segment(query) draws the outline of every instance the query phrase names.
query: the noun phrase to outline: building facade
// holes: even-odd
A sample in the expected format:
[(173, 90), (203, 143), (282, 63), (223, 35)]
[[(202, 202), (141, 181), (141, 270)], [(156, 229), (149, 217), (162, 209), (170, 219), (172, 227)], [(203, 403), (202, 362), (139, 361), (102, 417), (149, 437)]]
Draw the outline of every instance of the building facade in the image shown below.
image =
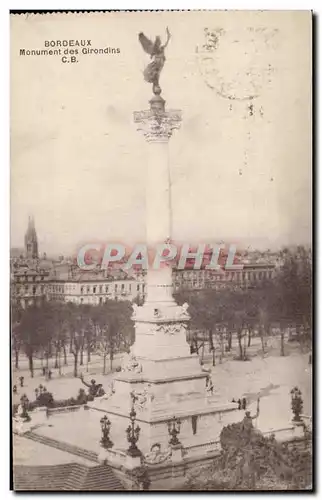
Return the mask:
[(89, 304), (96, 305), (101, 304), (109, 300), (127, 300), (132, 301), (136, 299), (143, 300), (145, 292), (145, 286), (144, 281), (131, 278), (127, 279), (114, 279), (102, 278), (95, 276), (86, 275), (73, 278), (65, 278), (51, 279), (48, 284), (48, 298), (52, 300), (56, 300), (75, 303), (76, 304)]
[[(38, 259), (38, 241), (33, 217), (29, 217), (25, 238), (24, 258), (18, 258), (13, 255), (11, 261), (11, 296), (12, 302), (24, 308), (34, 304), (40, 304), (44, 300), (55, 300), (80, 304), (88, 304), (97, 305), (103, 303), (107, 300), (116, 300), (143, 301), (146, 293), (145, 280), (145, 274), (137, 270), (128, 275), (120, 267), (106, 270), (81, 271), (78, 266), (71, 262), (53, 262), (47, 259)], [(242, 269), (233, 268), (216, 271), (203, 268), (195, 270), (192, 263), (188, 269), (181, 270), (173, 268), (173, 285), (175, 291), (186, 289), (194, 290), (211, 289), (219, 289), (229, 287), (251, 287), (260, 282), (273, 279), (277, 268), (274, 263), (256, 262), (243, 264)]]
[(176, 291), (183, 289), (193, 289), (197, 290), (206, 289), (219, 289), (229, 287), (237, 287), (246, 288), (254, 286), (257, 282), (274, 279), (276, 268), (275, 264), (257, 263), (251, 264), (244, 264), (242, 269), (222, 269), (218, 271), (213, 270), (201, 269), (196, 270), (192, 269), (179, 270), (175, 269), (173, 270), (174, 278), (174, 287)]
[(49, 271), (37, 268), (32, 269), (32, 268), (25, 266), (13, 270), (11, 274), (11, 296), (12, 304), (15, 304), (23, 308), (33, 305), (40, 305), (43, 301), (48, 299), (48, 293)]

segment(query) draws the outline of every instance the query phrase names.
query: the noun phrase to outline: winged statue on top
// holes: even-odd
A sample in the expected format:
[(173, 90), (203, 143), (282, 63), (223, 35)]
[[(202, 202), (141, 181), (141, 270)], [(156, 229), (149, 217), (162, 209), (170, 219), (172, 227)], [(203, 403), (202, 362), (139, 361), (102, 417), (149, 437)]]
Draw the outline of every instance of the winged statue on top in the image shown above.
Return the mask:
[(156, 36), (154, 43), (141, 32), (138, 36), (141, 44), (145, 52), (149, 54), (152, 60), (144, 70), (144, 78), (146, 82), (153, 84), (153, 92), (156, 96), (161, 94), (161, 88), (159, 82), (160, 74), (163, 68), (166, 59), (165, 56), (165, 49), (167, 46), (171, 37), (168, 27), (166, 29), (167, 38), (166, 42), (162, 45), (160, 36)]

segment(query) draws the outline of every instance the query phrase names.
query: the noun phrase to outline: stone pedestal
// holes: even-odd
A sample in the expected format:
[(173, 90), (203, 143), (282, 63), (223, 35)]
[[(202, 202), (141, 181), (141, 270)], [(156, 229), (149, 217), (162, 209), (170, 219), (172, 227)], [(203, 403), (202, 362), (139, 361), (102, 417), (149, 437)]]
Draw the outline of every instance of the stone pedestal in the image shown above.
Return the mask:
[[(206, 391), (206, 383), (207, 373), (203, 372), (197, 355), (191, 355), (189, 346), (186, 340), (186, 332), (189, 316), (186, 305), (179, 307), (173, 299), (172, 270), (166, 263), (159, 269), (149, 268), (147, 274), (147, 294), (145, 304), (141, 307), (135, 306), (133, 316), (135, 322), (136, 338), (129, 357), (123, 366), (123, 371), (114, 378), (114, 393), (105, 399), (89, 404), (90, 408), (107, 412), (111, 423), (111, 437), (116, 449), (126, 450), (128, 446), (124, 429), (128, 426), (132, 397), (135, 397), (136, 421), (140, 428), (139, 448), (143, 454), (149, 453), (153, 445), (157, 443), (165, 450), (169, 445), (168, 421), (174, 417), (181, 420), (179, 440), (183, 447), (193, 448), (196, 453), (203, 453), (203, 447), (216, 442), (223, 426), (236, 420), (237, 403), (226, 404), (217, 400)], [(148, 143), (148, 155), (146, 194), (147, 225), (146, 234), (148, 246), (155, 251), (157, 245), (168, 244), (171, 240), (171, 204), (170, 181), (168, 158), (168, 142), (174, 129), (178, 129), (181, 122), (181, 112), (177, 110), (165, 111), (165, 102), (159, 95), (150, 100), (150, 110), (135, 112), (134, 118), (139, 130), (142, 131)], [(173, 454), (173, 460), (182, 460), (181, 449)]]
[(171, 456), (172, 462), (177, 463), (181, 461), (182, 461), (183, 455), (183, 449), (182, 445), (178, 445), (180, 446), (173, 447), (172, 450), (172, 454)]

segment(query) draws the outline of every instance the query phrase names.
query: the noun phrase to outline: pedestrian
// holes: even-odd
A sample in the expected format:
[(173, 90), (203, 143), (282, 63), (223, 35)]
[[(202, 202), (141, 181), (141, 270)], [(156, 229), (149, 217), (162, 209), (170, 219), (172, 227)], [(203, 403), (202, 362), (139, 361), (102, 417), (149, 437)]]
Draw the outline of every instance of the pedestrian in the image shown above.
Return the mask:
[(13, 388), (13, 393), (16, 394), (17, 392), (17, 385), (14, 385)]
[(50, 369), (48, 372), (48, 380), (51, 380), (52, 375), (52, 371)]
[(24, 377), (22, 376), (19, 377), (20, 382), (20, 386), (23, 387), (24, 385)]
[(246, 398), (242, 398), (242, 409), (245, 410), (246, 410), (247, 403)]
[(43, 366), (42, 371), (43, 376), (47, 375), (46, 374), (46, 368), (44, 367)]
[(242, 408), (242, 403), (240, 397), (237, 402), (238, 404), (238, 409), (241, 410)]

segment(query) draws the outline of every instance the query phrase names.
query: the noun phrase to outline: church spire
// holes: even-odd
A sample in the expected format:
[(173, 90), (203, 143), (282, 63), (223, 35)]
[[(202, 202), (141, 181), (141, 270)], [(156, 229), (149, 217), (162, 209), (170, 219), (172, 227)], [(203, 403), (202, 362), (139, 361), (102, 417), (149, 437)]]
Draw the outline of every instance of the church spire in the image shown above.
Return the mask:
[(28, 226), (25, 236), (25, 253), (27, 258), (36, 259), (38, 259), (38, 243), (37, 236), (35, 228), (34, 217), (29, 215)]

